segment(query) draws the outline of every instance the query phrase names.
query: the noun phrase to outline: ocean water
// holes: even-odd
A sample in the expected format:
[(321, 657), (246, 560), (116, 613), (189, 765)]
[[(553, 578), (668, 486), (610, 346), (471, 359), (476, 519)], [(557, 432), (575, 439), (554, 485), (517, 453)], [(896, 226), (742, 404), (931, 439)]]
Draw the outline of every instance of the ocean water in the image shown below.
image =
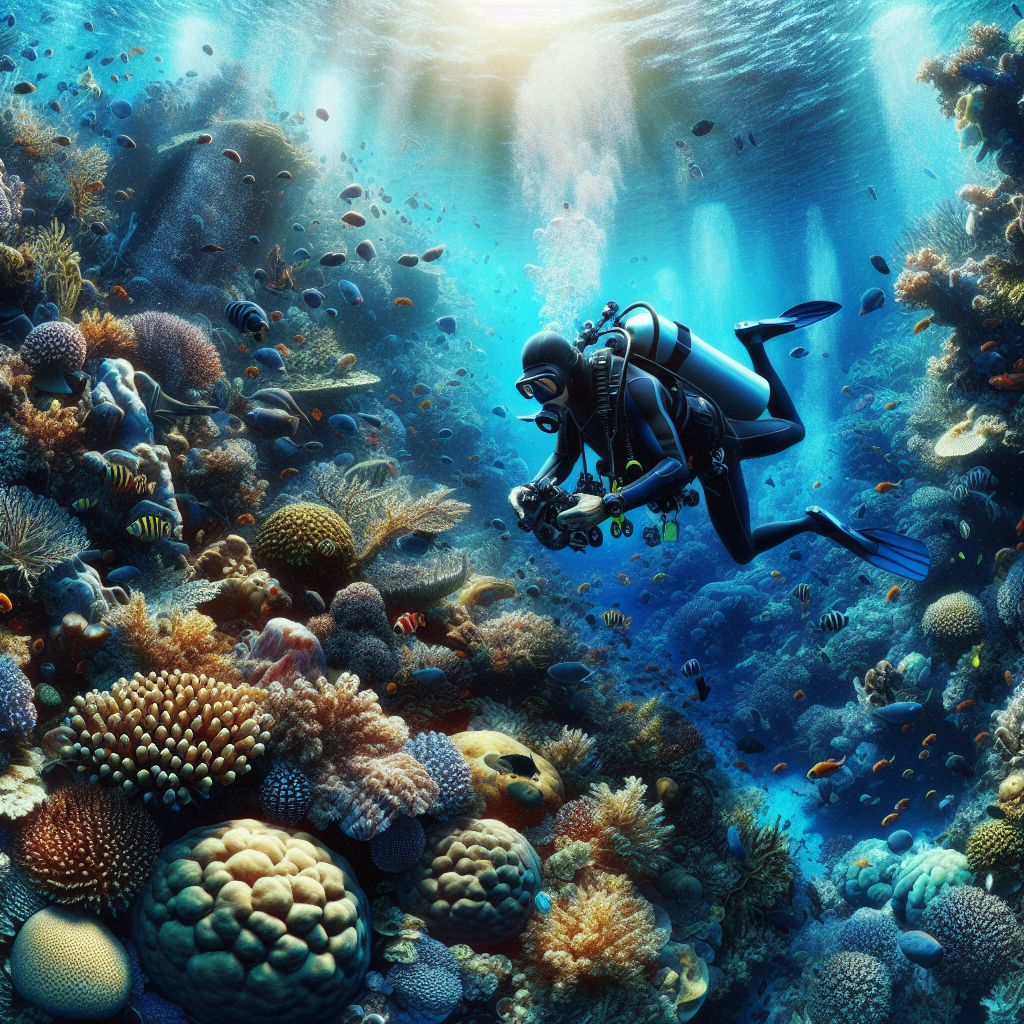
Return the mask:
[(976, 1024), (1022, 1020), (1024, 917), (1024, 474), (1024, 30), (1015, 4), (496, 0), (280, 4), (29, 4), (0, 15), (0, 1021), (543, 1024)]

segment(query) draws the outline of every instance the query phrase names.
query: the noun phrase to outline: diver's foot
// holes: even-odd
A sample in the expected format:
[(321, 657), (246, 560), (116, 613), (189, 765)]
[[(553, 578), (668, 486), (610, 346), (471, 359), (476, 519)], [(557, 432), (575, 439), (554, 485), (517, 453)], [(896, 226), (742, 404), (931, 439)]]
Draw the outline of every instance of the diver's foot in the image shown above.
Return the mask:
[(876, 528), (856, 530), (843, 524), (834, 516), (817, 506), (806, 508), (806, 513), (813, 521), (813, 532), (828, 538), (875, 567), (911, 580), (922, 581), (926, 578), (930, 567), (930, 557), (926, 547), (921, 541), (883, 529)]

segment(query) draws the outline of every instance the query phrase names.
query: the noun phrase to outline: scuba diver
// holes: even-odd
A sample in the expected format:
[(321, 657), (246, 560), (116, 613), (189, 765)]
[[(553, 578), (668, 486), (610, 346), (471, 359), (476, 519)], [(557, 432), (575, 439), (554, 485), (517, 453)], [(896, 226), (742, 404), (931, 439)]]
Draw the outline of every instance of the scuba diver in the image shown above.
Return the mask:
[[(803, 439), (806, 432), (793, 403), (764, 350), (764, 342), (820, 321), (841, 309), (835, 302), (808, 302), (792, 308), (776, 319), (736, 323), (734, 330), (752, 362), (752, 371), (705, 343), (684, 326), (659, 316), (648, 303), (636, 302), (619, 314), (617, 303), (608, 302), (597, 325), (587, 321), (575, 344), (550, 331), (538, 332), (525, 343), (522, 354), (523, 373), (515, 385), (522, 396), (542, 403), (540, 412), (521, 418), (556, 436), (555, 450), (531, 482), (512, 490), (508, 498), (524, 530), (531, 531), (549, 548), (598, 546), (603, 540), (598, 524), (612, 517), (612, 536), (633, 533), (625, 512), (644, 506), (663, 517), (699, 503), (699, 494), (689, 486), (699, 480), (713, 527), (732, 558), (740, 565), (804, 532), (824, 536), (878, 568), (917, 581), (926, 579), (930, 558), (923, 542), (882, 529), (853, 530), (816, 505), (807, 508), (801, 518), (751, 528), (742, 461), (780, 453)], [(559, 487), (582, 456), (583, 468), (572, 495)], [(586, 447), (597, 453), (596, 477), (587, 470)], [(584, 349), (599, 342), (604, 345), (588, 355)]]

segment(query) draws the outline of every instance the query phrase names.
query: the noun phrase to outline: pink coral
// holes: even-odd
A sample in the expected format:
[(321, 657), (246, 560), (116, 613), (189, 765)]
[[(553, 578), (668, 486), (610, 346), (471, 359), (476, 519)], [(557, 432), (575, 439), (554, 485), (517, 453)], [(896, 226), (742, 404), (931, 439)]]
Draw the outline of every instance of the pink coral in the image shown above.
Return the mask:
[(165, 312), (151, 311), (132, 316), (126, 322), (136, 333), (139, 367), (151, 373), (165, 389), (176, 395), (189, 389), (202, 391), (225, 376), (218, 352), (201, 328), (182, 318)]

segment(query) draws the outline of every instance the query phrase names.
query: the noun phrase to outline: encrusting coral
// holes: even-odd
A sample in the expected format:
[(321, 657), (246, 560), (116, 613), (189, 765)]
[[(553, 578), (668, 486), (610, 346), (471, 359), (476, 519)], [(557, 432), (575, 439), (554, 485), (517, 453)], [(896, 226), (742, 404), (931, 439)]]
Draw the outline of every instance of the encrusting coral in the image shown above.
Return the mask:
[(385, 715), (373, 690), (359, 690), (359, 678), (343, 672), (333, 685), (322, 677), (314, 682), (297, 679), (289, 688), (272, 682), (263, 705), (273, 718), (270, 747), (274, 756), (304, 766), (313, 783), (314, 799), (307, 815), (321, 829), (336, 821), (343, 831), (357, 839), (370, 840), (399, 814), (414, 816), (427, 812), (440, 793), (427, 771), (404, 747), (410, 735), (401, 718)]

